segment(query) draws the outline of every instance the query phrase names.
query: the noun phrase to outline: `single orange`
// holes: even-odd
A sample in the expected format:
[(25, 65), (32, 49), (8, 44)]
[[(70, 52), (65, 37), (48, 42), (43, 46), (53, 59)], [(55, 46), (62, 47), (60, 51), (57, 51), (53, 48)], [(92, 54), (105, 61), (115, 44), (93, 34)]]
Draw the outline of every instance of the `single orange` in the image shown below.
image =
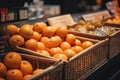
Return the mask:
[(50, 55), (48, 51), (46, 50), (37, 50), (37, 52), (45, 56), (51, 57), (50, 56)]
[(65, 41), (61, 43), (60, 48), (63, 50), (68, 49), (72, 48), (71, 47), (70, 43), (69, 43)]
[(8, 26), (7, 24), (7, 29), (10, 35), (11, 36), (17, 34), (18, 34), (19, 30), (17, 26), (13, 24), (9, 24)]
[(85, 41), (83, 42), (82, 42), (81, 46), (84, 50), (85, 49), (89, 47), (95, 45), (90, 41)]
[(10, 40), (10, 43), (14, 46), (20, 46), (24, 45), (25, 40), (24, 39), (21, 35), (14, 35), (12, 36), (11, 36), (9, 40)]
[(25, 48), (36, 51), (38, 47), (38, 42), (34, 39), (30, 39), (26, 41), (25, 44)]
[(61, 53), (57, 54), (55, 54), (54, 53), (53, 58), (64, 60), (67, 60), (68, 58), (65, 54)]
[(27, 80), (29, 78), (33, 76), (30, 74), (27, 75), (26, 74), (23, 78), (23, 80)]
[(33, 75), (40, 73), (44, 71), (44, 69), (38, 69), (38, 68), (34, 70), (32, 74)]
[(70, 43), (71, 45), (75, 45), (76, 37), (74, 34), (67, 34), (66, 39), (66, 41)]
[(8, 80), (23, 80), (23, 76), (22, 72), (18, 69), (11, 69), (7, 71), (6, 78)]
[(22, 59), (21, 55), (19, 53), (15, 52), (8, 52), (5, 56), (3, 61), (7, 68), (9, 69), (13, 69), (20, 68), (21, 63)]
[(22, 60), (21, 64), (20, 69), (24, 76), (25, 75), (32, 74), (33, 70), (32, 64), (28, 61), (26, 60)]
[(34, 32), (32, 28), (31, 29), (31, 25), (27, 24), (23, 24), (25, 25), (22, 25), (19, 31), (20, 36), (21, 35), (26, 39), (30, 39), (34, 34)]
[(36, 40), (39, 41), (42, 35), (35, 31), (34, 32), (34, 33), (32, 37), (31, 38)]
[(84, 50), (83, 49), (81, 46), (73, 46), (71, 49), (76, 52), (76, 54)]
[(78, 39), (76, 39), (75, 42), (75, 46), (80, 46), (81, 45), (81, 41)]
[(37, 23), (33, 24), (33, 30), (39, 33), (43, 33), (42, 32), (44, 29), (45, 28), (47, 27), (46, 23), (42, 22), (35, 22)]
[(38, 42), (38, 45), (37, 50), (45, 50), (46, 47), (45, 47), (44, 43), (40, 42)]
[(0, 77), (4, 77), (6, 75), (7, 69), (4, 63), (2, 62), (0, 62)]
[(71, 49), (67, 49), (63, 51), (64, 54), (69, 58), (70, 58), (76, 55), (76, 52)]
[(40, 40), (47, 48), (51, 48), (51, 46), (50, 39), (47, 37), (41, 37), (41, 40)]
[(55, 47), (57, 48), (51, 48), (49, 51), (51, 56), (52, 56), (59, 53), (63, 53), (63, 50), (59, 47)]

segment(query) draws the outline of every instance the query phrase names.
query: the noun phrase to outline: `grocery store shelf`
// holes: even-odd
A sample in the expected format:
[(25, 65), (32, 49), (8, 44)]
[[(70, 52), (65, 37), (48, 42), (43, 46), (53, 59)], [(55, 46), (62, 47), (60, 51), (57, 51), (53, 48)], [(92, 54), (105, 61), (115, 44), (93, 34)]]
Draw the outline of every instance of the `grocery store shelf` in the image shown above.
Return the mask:
[(120, 62), (120, 54), (118, 54), (118, 55), (108, 61), (103, 65), (101, 66), (93, 72), (86, 77), (85, 80), (120, 80), (120, 64), (119, 66)]

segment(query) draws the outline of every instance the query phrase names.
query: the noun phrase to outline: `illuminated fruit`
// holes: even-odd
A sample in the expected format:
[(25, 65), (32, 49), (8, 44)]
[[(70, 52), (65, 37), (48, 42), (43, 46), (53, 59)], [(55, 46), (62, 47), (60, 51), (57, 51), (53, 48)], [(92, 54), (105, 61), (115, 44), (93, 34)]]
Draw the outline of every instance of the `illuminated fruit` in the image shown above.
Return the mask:
[(42, 33), (43, 36), (48, 37), (52, 37), (53, 36), (55, 32), (54, 27), (48, 27), (44, 28), (44, 29)]
[(66, 37), (66, 36), (68, 33), (67, 27), (58, 27), (56, 31), (56, 35), (57, 35), (63, 38)]
[(30, 39), (26, 41), (25, 44), (25, 48), (36, 51), (36, 50), (38, 47), (38, 42), (34, 39)]
[(15, 52), (9, 52), (5, 55), (4, 59), (4, 63), (8, 69), (13, 69), (20, 68), (21, 63), (22, 59), (21, 55), (19, 53)]
[(73, 46), (71, 49), (76, 52), (76, 54), (84, 50), (83, 49), (83, 48), (79, 46)]
[(81, 46), (84, 50), (85, 49), (89, 47), (95, 45), (90, 41), (85, 41), (83, 42), (82, 42)]
[(32, 74), (33, 70), (32, 64), (28, 61), (26, 60), (22, 60), (20, 69), (24, 76), (25, 75)]
[(41, 37), (41, 41), (47, 48), (51, 48), (51, 46), (50, 39), (47, 37)]
[(47, 27), (46, 24), (47, 23), (41, 22), (36, 22), (33, 26), (33, 30), (39, 33), (43, 33), (41, 32)]
[(27, 24), (23, 24), (25, 25), (22, 25), (19, 31), (20, 36), (21, 35), (26, 39), (30, 39), (34, 34), (34, 32), (32, 28), (31, 29), (31, 25)]
[(42, 35), (35, 31), (34, 32), (34, 33), (32, 37), (30, 38), (37, 40), (35, 41), (39, 41)]
[(0, 62), (0, 77), (4, 77), (6, 75), (7, 69), (4, 63)]
[(60, 48), (63, 50), (68, 49), (72, 48), (71, 47), (70, 43), (69, 43), (65, 41), (61, 43)]
[(29, 78), (33, 76), (30, 74), (27, 75), (26, 74), (23, 78), (23, 80), (27, 80)]
[(81, 41), (78, 39), (76, 39), (75, 42), (75, 46), (80, 46), (81, 45)]
[(69, 58), (70, 58), (76, 55), (76, 52), (71, 49), (67, 49), (63, 51), (64, 54)]
[(7, 71), (6, 78), (8, 80), (23, 80), (23, 76), (22, 72), (18, 69), (11, 69)]
[(37, 50), (45, 50), (46, 47), (45, 47), (44, 43), (40, 42), (38, 42), (38, 45)]
[(33, 75), (40, 73), (44, 71), (44, 69), (38, 69), (38, 68), (34, 70), (32, 74)]
[(11, 36), (17, 34), (18, 34), (19, 30), (17, 26), (12, 24), (11, 24), (7, 26), (7, 29), (10, 35)]
[(63, 50), (61, 48), (57, 47), (55, 48), (51, 48), (49, 51), (51, 56), (52, 56), (59, 53), (63, 53)]
[(67, 34), (66, 39), (66, 41), (70, 43), (72, 45), (74, 45), (76, 40), (76, 36), (72, 34)]
[(45, 56), (51, 57), (50, 56), (50, 55), (48, 51), (46, 50), (37, 50), (37, 52)]
[(10, 43), (14, 46), (20, 46), (24, 45), (25, 40), (24, 39), (21, 35), (14, 35), (10, 37)]
[(61, 53), (53, 55), (53, 58), (64, 60), (67, 60), (68, 58), (65, 54)]

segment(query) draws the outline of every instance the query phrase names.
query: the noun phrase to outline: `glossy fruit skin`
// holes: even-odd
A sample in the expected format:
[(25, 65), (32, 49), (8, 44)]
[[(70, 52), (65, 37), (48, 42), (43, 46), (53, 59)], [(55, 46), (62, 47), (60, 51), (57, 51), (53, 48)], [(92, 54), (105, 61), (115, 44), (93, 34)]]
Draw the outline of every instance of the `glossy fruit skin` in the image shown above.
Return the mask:
[(64, 60), (68, 60), (68, 58), (65, 54), (61, 53), (60, 53), (53, 55), (53, 58)]
[(2, 62), (0, 62), (0, 77), (4, 77), (6, 75), (7, 69), (4, 63)]
[(70, 58), (76, 55), (75, 51), (74, 51), (71, 49), (67, 49), (63, 51), (64, 54), (69, 58)]
[(28, 61), (26, 60), (22, 60), (20, 69), (24, 76), (25, 75), (32, 74), (33, 70), (32, 64)]
[(23, 80), (27, 80), (29, 78), (33, 76), (29, 74), (30, 75), (25, 75), (23, 78)]
[(71, 48), (71, 47), (70, 43), (69, 43), (65, 41), (61, 43), (60, 48), (63, 50)]
[(6, 78), (8, 80), (23, 80), (23, 76), (22, 72), (18, 69), (11, 69), (7, 71)]
[(14, 35), (10, 37), (10, 43), (14, 46), (23, 46), (25, 42), (24, 38), (20, 35)]
[(40, 73), (44, 71), (44, 69), (35, 69), (32, 74), (33, 75)]
[(66, 39), (66, 41), (70, 43), (71, 45), (75, 45), (76, 37), (75, 35), (71, 34), (67, 34)]
[(16, 52), (8, 52), (5, 56), (3, 61), (7, 68), (10, 69), (15, 69), (19, 68), (21, 64), (22, 58), (20, 54)]
[(92, 42), (88, 41), (84, 41), (81, 45), (82, 48), (85, 49), (89, 47), (94, 45)]
[(37, 40), (35, 41), (39, 41), (42, 35), (35, 31), (34, 32), (34, 33), (32, 37), (30, 38)]

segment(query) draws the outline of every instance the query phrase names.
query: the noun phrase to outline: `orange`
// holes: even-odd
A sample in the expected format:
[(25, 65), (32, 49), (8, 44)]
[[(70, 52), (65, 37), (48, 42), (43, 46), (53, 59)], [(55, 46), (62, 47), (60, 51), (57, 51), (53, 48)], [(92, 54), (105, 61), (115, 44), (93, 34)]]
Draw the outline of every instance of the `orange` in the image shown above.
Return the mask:
[(66, 37), (66, 36), (68, 33), (67, 27), (65, 27), (59, 26), (61, 27), (58, 27), (56, 31), (56, 35), (57, 35), (63, 38)]
[(59, 36), (55, 36), (56, 39), (58, 43), (57, 42), (58, 47), (62, 42), (63, 41), (61, 37)]
[(64, 60), (67, 60), (69, 58), (64, 54), (60, 53), (59, 54), (55, 54), (54, 53), (53, 58)]
[(84, 50), (85, 49), (89, 47), (94, 45), (93, 44), (91, 41), (84, 41), (85, 42), (82, 42), (81, 46)]
[(8, 80), (23, 80), (23, 76), (22, 72), (18, 69), (11, 69), (7, 71), (6, 78)]
[(42, 35), (48, 37), (52, 37), (54, 35), (55, 31), (54, 27), (49, 27), (51, 26), (44, 28), (43, 33), (42, 31)]
[(38, 68), (34, 70), (32, 74), (33, 75), (40, 73), (44, 71), (44, 69), (38, 69)]
[(71, 47), (70, 43), (69, 43), (65, 41), (61, 43), (60, 48), (63, 50), (71, 48)]
[(14, 46), (20, 46), (24, 45), (25, 40), (24, 39), (21, 35), (14, 35), (10, 37), (10, 43)]
[(71, 49), (67, 49), (63, 51), (64, 54), (69, 58), (70, 58), (76, 55), (75, 51), (74, 51)]
[(60, 46), (59, 45), (59, 42), (57, 38), (57, 37), (52, 36), (50, 39), (51, 47), (51, 48), (56, 47)]
[(38, 45), (37, 50), (45, 50), (46, 47), (45, 46), (42, 42), (38, 42)]
[(21, 35), (26, 39), (30, 39), (34, 34), (34, 32), (32, 28), (31, 29), (31, 25), (27, 24), (23, 24), (25, 25), (22, 25), (19, 31), (20, 36)]
[(23, 80), (27, 80), (29, 78), (33, 76), (30, 74), (27, 75), (26, 74), (23, 78)]
[(50, 55), (48, 51), (46, 50), (37, 50), (37, 52), (43, 55), (50, 57)]
[(33, 70), (32, 64), (28, 61), (26, 60), (22, 60), (20, 69), (23, 74), (23, 75), (32, 74)]
[(81, 41), (78, 39), (76, 39), (75, 42), (75, 46), (80, 46), (81, 45)]
[(36, 50), (38, 47), (38, 42), (34, 39), (30, 39), (26, 41), (25, 44), (25, 48), (36, 51)]
[(8, 52), (5, 56), (3, 61), (6, 66), (8, 69), (12, 69), (19, 68), (22, 60), (22, 58), (20, 54), (16, 52)]
[(76, 36), (72, 34), (67, 34), (66, 39), (66, 41), (70, 43), (72, 45), (74, 45), (76, 40)]
[(9, 31), (10, 36), (17, 34), (18, 34), (19, 30), (17, 26), (13, 24), (9, 24), (7, 27), (8, 33)]
[(50, 39), (47, 37), (41, 37), (41, 41), (47, 48), (51, 48), (51, 46)]
[(7, 69), (4, 63), (0, 62), (0, 77), (4, 77), (6, 75)]
[(34, 32), (34, 33), (32, 37), (31, 38), (36, 40), (39, 41), (42, 35), (35, 31)]
[(47, 27), (46, 24), (47, 23), (41, 22), (35, 22), (37, 23), (33, 24), (33, 30), (39, 33), (43, 33), (41, 32)]
[(79, 46), (73, 46), (71, 49), (76, 52), (76, 54), (84, 50), (83, 49), (83, 48)]
[(51, 48), (49, 51), (51, 56), (52, 56), (58, 53), (63, 53), (63, 50), (59, 47), (55, 47), (57, 48)]
[(0, 77), (0, 80), (6, 80), (2, 77)]

